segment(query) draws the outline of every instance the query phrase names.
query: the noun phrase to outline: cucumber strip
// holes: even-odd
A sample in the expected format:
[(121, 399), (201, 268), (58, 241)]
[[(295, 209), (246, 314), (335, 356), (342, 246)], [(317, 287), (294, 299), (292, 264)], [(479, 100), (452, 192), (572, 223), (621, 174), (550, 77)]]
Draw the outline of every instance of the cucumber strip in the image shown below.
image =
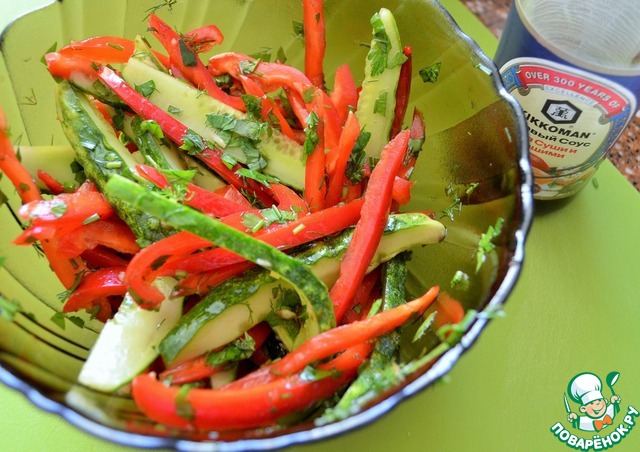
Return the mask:
[[(135, 166), (138, 163), (125, 146), (120, 142), (113, 129), (87, 99), (85, 95), (77, 91), (67, 81), (62, 81), (58, 84), (56, 99), (58, 114), (64, 132), (75, 153), (75, 158), (83, 168), (86, 176), (94, 182), (104, 194), (103, 189), (109, 178), (114, 175), (133, 178), (136, 173)], [(157, 219), (137, 210), (130, 208), (117, 200), (107, 198), (122, 219), (129, 225), (136, 236), (139, 244), (143, 247), (167, 236), (171, 231), (162, 225)]]
[(45, 189), (46, 187), (37, 176), (37, 171), (40, 169), (44, 170), (60, 183), (78, 185), (79, 181), (76, 180), (76, 172), (74, 172), (75, 153), (72, 147), (68, 145), (46, 146), (34, 146), (20, 145), (17, 149), (21, 162), (36, 182), (38, 188)]
[(134, 39), (134, 52), (131, 57), (136, 59), (153, 68), (163, 72), (168, 73), (168, 71), (162, 64), (154, 54), (149, 44), (144, 37), (140, 35), (136, 35)]
[[(291, 287), (278, 280), (263, 269), (255, 269), (242, 276), (228, 280), (214, 289), (187, 313), (160, 344), (161, 354), (166, 363), (181, 362), (222, 346), (234, 340), (260, 321), (267, 320), (274, 329), (287, 349), (291, 350), (308, 336), (299, 326), (299, 317), (304, 318), (305, 312), (295, 309), (300, 305)], [(438, 242), (444, 239), (446, 231), (442, 224), (421, 213), (404, 213), (390, 216), (380, 243), (368, 269), (370, 272), (383, 262), (403, 251), (414, 247)], [(336, 237), (320, 242), (304, 252), (298, 254), (294, 257), (306, 266), (327, 286), (333, 285), (339, 275), (342, 256), (351, 240), (354, 229), (350, 228)], [(292, 313), (297, 316), (292, 320), (284, 320), (281, 316), (285, 313)]]
[(371, 135), (365, 149), (368, 157), (379, 158), (383, 148), (389, 141), (389, 136), (394, 117), (397, 87), (399, 79), (401, 66), (405, 59), (397, 25), (392, 13), (387, 9), (383, 8), (370, 19), (373, 26), (373, 36), (370, 49), (365, 64), (365, 72), (355, 114), (361, 127)]
[(335, 320), (332, 303), (325, 285), (306, 267), (302, 263), (271, 246), (218, 221), (156, 193), (150, 192), (143, 187), (122, 177), (113, 176), (105, 186), (105, 191), (111, 198), (116, 199), (132, 208), (139, 209), (179, 229), (189, 231), (239, 255), (270, 271), (272, 275), (279, 277), (291, 284), (299, 294), (301, 302), (306, 308), (305, 331), (310, 337), (335, 326)]
[[(246, 120), (247, 116), (185, 83), (132, 57), (125, 66), (122, 72), (123, 79), (133, 86), (153, 80), (155, 89), (148, 99), (156, 105), (202, 137), (218, 146), (240, 163), (246, 163), (247, 159), (243, 151), (238, 147), (226, 147), (226, 142), (214, 129), (206, 124), (207, 115), (212, 113), (228, 115), (236, 119)], [(267, 166), (261, 170), (265, 173), (277, 178), (283, 183), (299, 190), (304, 188), (305, 165), (302, 146), (282, 134), (279, 130), (270, 127), (261, 136), (257, 149), (267, 162)]]
[[(368, 361), (363, 365), (356, 380), (354, 380), (335, 406), (327, 410), (316, 422), (323, 423), (338, 421), (356, 413), (366, 404), (398, 382), (402, 377), (396, 364), (400, 340), (400, 333), (396, 330), (379, 337), (376, 340), (375, 346)], [(405, 291), (407, 272), (406, 262), (408, 258), (408, 253), (401, 253), (386, 263), (383, 272), (383, 310), (391, 309), (406, 302)]]
[(169, 297), (177, 281), (170, 278), (159, 278), (155, 284), (165, 297), (158, 310), (146, 310), (138, 306), (130, 295), (126, 295), (114, 318), (106, 323), (79, 375), (79, 383), (100, 391), (113, 392), (128, 383), (137, 375), (144, 370), (155, 360), (159, 353), (158, 344), (175, 325), (182, 314), (182, 297), (175, 298)]

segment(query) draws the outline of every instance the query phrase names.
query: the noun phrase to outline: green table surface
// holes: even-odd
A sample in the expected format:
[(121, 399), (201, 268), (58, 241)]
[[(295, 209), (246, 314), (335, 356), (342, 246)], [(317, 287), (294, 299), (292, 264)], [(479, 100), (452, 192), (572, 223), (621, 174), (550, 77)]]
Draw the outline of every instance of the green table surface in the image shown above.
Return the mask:
[[(570, 200), (536, 205), (536, 216), (527, 242), (524, 270), (505, 308), (505, 316), (492, 322), (469, 353), (464, 356), (449, 375), (446, 383), (440, 383), (403, 403), (377, 422), (344, 436), (296, 449), (315, 450), (420, 451), (424, 450), (445, 451), (555, 451), (570, 450), (550, 430), (559, 421), (577, 438), (591, 438), (593, 434), (572, 429), (567, 422), (563, 396), (572, 377), (581, 372), (592, 372), (603, 378), (611, 371), (619, 371), (620, 377), (614, 389), (622, 398), (621, 407), (625, 412), (629, 406), (640, 408), (640, 366), (638, 357), (640, 324), (640, 273), (637, 259), (640, 246), (640, 195), (607, 160), (596, 175), (597, 184), (591, 184)], [(85, 434), (58, 417), (37, 409), (20, 394), (0, 386), (0, 449), (6, 451), (126, 450), (121, 447)], [(458, 0), (442, 0), (444, 4), (465, 32), (474, 38), (490, 56), (495, 50), (497, 41)], [(0, 0), (0, 31), (12, 19), (43, 4), (47, 0)], [(631, 429), (611, 448), (616, 451), (640, 450), (640, 428)], [(614, 418), (614, 425), (599, 433), (603, 439), (624, 420), (622, 412)], [(609, 399), (611, 392), (606, 385), (601, 392)], [(577, 404), (570, 402), (574, 412), (578, 410)]]

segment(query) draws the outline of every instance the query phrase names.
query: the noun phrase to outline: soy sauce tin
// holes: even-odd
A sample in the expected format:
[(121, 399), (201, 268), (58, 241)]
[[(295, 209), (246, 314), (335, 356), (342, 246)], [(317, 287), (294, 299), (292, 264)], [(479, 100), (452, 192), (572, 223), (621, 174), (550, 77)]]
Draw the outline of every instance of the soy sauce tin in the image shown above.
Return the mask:
[(598, 167), (637, 111), (640, 92), (640, 65), (638, 55), (640, 51), (640, 12), (635, 0), (623, 0), (614, 2), (603, 0), (564, 1), (544, 0), (514, 0), (495, 58), (506, 88), (519, 101), (528, 123), (531, 161), (534, 177), (534, 198), (548, 200), (568, 197), (580, 191), (595, 173)]

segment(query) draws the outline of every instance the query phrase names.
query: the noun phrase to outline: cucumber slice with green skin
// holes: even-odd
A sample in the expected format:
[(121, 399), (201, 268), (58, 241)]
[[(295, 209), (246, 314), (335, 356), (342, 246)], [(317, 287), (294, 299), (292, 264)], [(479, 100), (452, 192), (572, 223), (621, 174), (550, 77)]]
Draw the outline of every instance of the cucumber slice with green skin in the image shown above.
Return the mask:
[(182, 313), (183, 297), (171, 298), (170, 295), (177, 281), (170, 278), (158, 278), (156, 285), (166, 297), (157, 310), (146, 310), (138, 306), (131, 296), (127, 294), (114, 317), (106, 323), (79, 375), (79, 383), (100, 391), (112, 392), (127, 384), (137, 375), (148, 367), (159, 355), (159, 343), (176, 324)]
[[(296, 309), (299, 305), (291, 287), (270, 275), (268, 271), (256, 269), (240, 277), (229, 280), (214, 289), (183, 317), (160, 345), (161, 356), (168, 363), (184, 361), (226, 344), (234, 340), (254, 325), (264, 320), (269, 322), (285, 345), (290, 351), (308, 338), (299, 327), (299, 319), (284, 320), (281, 314), (296, 314), (304, 318), (304, 309)], [(368, 270), (372, 270), (402, 251), (421, 245), (436, 243), (444, 239), (446, 231), (442, 224), (421, 213), (405, 213), (390, 216), (379, 246)], [(320, 243), (294, 257), (328, 286), (333, 285), (339, 275), (341, 259), (351, 240), (353, 230), (349, 229), (335, 238)]]
[(379, 158), (382, 150), (389, 141), (389, 136), (394, 117), (397, 87), (402, 63), (406, 60), (397, 25), (392, 13), (387, 9), (383, 8), (371, 18), (374, 36), (365, 64), (365, 72), (355, 114), (361, 127), (371, 134), (369, 141), (365, 147), (365, 151), (368, 157)]
[[(58, 83), (56, 100), (59, 118), (64, 132), (70, 144), (74, 150), (76, 161), (82, 166), (87, 177), (92, 180), (104, 194), (103, 188), (111, 176), (117, 175), (132, 179), (136, 173), (135, 166), (138, 163), (126, 147), (120, 142), (113, 129), (93, 106), (84, 94), (78, 91), (65, 81)], [(143, 247), (167, 236), (171, 232), (155, 218), (143, 212), (133, 209), (116, 200), (107, 198), (122, 219), (129, 225), (136, 236), (139, 244)]]
[[(371, 354), (369, 359), (361, 368), (356, 379), (352, 382), (337, 404), (325, 412), (322, 417), (316, 421), (320, 424), (337, 421), (359, 412), (364, 405), (388, 389), (401, 378), (395, 373), (399, 369), (396, 363), (400, 341), (400, 332), (392, 331), (377, 338), (374, 349)], [(385, 264), (383, 271), (383, 310), (389, 310), (406, 302), (405, 288), (407, 275), (406, 261), (408, 256), (404, 253), (396, 256)]]
[(271, 275), (281, 278), (289, 283), (298, 293), (302, 305), (306, 307), (306, 316), (300, 336), (311, 337), (335, 326), (333, 306), (326, 287), (310, 270), (296, 259), (261, 241), (177, 202), (166, 198), (122, 177), (112, 176), (105, 188), (105, 192), (112, 198), (127, 205), (131, 208), (143, 211), (162, 221), (167, 223), (180, 230), (186, 230), (235, 253), (269, 270)]
[[(225, 147), (225, 141), (214, 128), (206, 124), (207, 114), (222, 114), (243, 120), (248, 119), (245, 114), (226, 105), (185, 83), (132, 57), (125, 66), (122, 72), (123, 79), (132, 86), (140, 85), (152, 80), (156, 88), (148, 98), (153, 103), (202, 137), (218, 146), (240, 163), (247, 163), (247, 158), (239, 147)], [(299, 190), (304, 188), (305, 165), (302, 146), (285, 136), (278, 130), (270, 128), (262, 134), (257, 150), (268, 161), (263, 173), (277, 178), (283, 183)]]

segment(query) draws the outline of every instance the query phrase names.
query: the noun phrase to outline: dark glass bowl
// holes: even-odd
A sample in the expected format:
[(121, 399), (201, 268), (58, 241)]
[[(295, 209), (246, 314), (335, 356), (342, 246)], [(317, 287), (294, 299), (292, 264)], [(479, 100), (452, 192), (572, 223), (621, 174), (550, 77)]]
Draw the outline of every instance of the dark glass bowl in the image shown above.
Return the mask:
[[(337, 66), (347, 62), (358, 79), (361, 75), (371, 31), (369, 17), (382, 6), (394, 11), (404, 44), (412, 46), (415, 76), (409, 109), (418, 108), (424, 112), (429, 136), (414, 175), (413, 199), (407, 210), (445, 211), (452, 203), (446, 187), (462, 190), (478, 183), (471, 196), (463, 196), (463, 207), (454, 220), (442, 219), (449, 231), (444, 243), (416, 250), (410, 264), (410, 289), (417, 293), (437, 283), (463, 302), (466, 309), (488, 314), (503, 306), (516, 281), (522, 264), (525, 238), (532, 218), (531, 180), (525, 122), (518, 106), (502, 87), (496, 68), (472, 40), (463, 34), (440, 4), (426, 0), (326, 0), (327, 44), (326, 73), (331, 75)], [(9, 321), (0, 317), (0, 380), (25, 394), (37, 406), (59, 414), (73, 424), (101, 438), (132, 446), (198, 449), (207, 441), (218, 450), (269, 449), (327, 438), (369, 423), (444, 375), (480, 335), (491, 315), (478, 315), (459, 343), (429, 366), (425, 366), (360, 413), (340, 422), (318, 427), (310, 423), (277, 430), (249, 430), (223, 436), (209, 435), (202, 437), (188, 431), (160, 429), (142, 415), (128, 397), (101, 394), (75, 384), (76, 377), (102, 324), (87, 318), (82, 326), (60, 316), (61, 304), (56, 295), (64, 290), (34, 247), (15, 247), (10, 241), (22, 231), (15, 214), (20, 202), (5, 178), (0, 179), (0, 189), (10, 199), (0, 207), (0, 255), (5, 259), (0, 271), (0, 295), (21, 304), (22, 310)], [(16, 20), (2, 35), (2, 56), (8, 80), (3, 82), (1, 99), (14, 137), (20, 137), (20, 145), (65, 144), (56, 116), (53, 98), (54, 83), (40, 59), (53, 43), (63, 43), (96, 35), (117, 35), (129, 37), (145, 32), (148, 9), (163, 2), (134, 0), (118, 2), (59, 1)], [(302, 65), (302, 42), (293, 37), (291, 22), (301, 18), (301, 2), (276, 0), (185, 0), (159, 10), (159, 15), (182, 31), (213, 21), (226, 36), (220, 51), (233, 50), (253, 54), (266, 47), (285, 50), (289, 64)], [(475, 254), (479, 237), (503, 217), (503, 231), (480, 271), (475, 272)], [(436, 83), (424, 83), (416, 71), (440, 62), (442, 70)], [(466, 292), (449, 287), (455, 271), (462, 270), (472, 278)], [(404, 351), (407, 359), (419, 352), (407, 346)]]

